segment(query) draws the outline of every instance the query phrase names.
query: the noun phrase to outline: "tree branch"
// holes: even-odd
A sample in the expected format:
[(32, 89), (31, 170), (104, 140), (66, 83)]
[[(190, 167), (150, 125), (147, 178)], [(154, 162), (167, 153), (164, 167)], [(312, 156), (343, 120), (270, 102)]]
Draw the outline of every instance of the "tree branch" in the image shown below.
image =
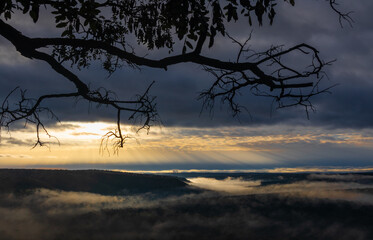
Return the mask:
[[(39, 132), (40, 128), (44, 130), (47, 135), (49, 135), (39, 115), (40, 111), (46, 111), (55, 116), (50, 109), (40, 107), (41, 102), (46, 99), (68, 97), (80, 97), (94, 103), (108, 105), (117, 109), (117, 129), (118, 135), (114, 135), (119, 142), (119, 147), (122, 147), (125, 139), (121, 132), (120, 121), (120, 111), (128, 111), (132, 113), (129, 119), (138, 119), (138, 115), (145, 115), (145, 121), (140, 129), (146, 128), (149, 129), (151, 122), (157, 121), (158, 116), (155, 103), (155, 98), (149, 96), (149, 91), (154, 82), (149, 86), (143, 95), (137, 96), (137, 100), (131, 101), (120, 100), (110, 96), (110, 92), (106, 90), (101, 94), (102, 89), (94, 90), (90, 90), (89, 87), (74, 74), (48, 54), (35, 50), (38, 47), (33, 40), (23, 35), (11, 26), (0, 20), (0, 34), (10, 41), (22, 55), (28, 58), (41, 60), (47, 63), (57, 72), (73, 83), (77, 89), (77, 93), (55, 94), (44, 95), (40, 97), (35, 101), (25, 97), (25, 91), (21, 91), (21, 99), (18, 104), (16, 109), (11, 110), (8, 102), (10, 95), (14, 93), (16, 89), (12, 91), (4, 100), (0, 113), (0, 127), (4, 127), (9, 128), (9, 125), (16, 121), (24, 119), (27, 123), (29, 122), (35, 124), (37, 129), (37, 141), (35, 145), (44, 145), (40, 139)], [(127, 107), (122, 104), (133, 105), (133, 107)]]

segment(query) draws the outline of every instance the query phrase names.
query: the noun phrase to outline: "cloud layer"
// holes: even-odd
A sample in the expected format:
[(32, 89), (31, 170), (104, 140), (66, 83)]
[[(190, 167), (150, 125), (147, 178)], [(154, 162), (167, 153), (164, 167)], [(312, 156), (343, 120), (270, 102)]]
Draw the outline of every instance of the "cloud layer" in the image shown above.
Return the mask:
[[(278, 13), (273, 26), (266, 25), (262, 27), (253, 26), (254, 31), (250, 44), (252, 48), (264, 50), (273, 45), (284, 45), (288, 47), (303, 42), (311, 44), (318, 48), (325, 59), (338, 59), (327, 71), (330, 80), (325, 81), (326, 85), (341, 84), (332, 90), (333, 94), (317, 97), (314, 102), (319, 112), (311, 115), (311, 124), (342, 128), (353, 128), (372, 127), (373, 111), (371, 103), (373, 87), (371, 80), (373, 73), (371, 65), (372, 60), (372, 24), (369, 11), (372, 7), (371, 0), (358, 1), (353, 6), (346, 1), (341, 1), (339, 6), (342, 11), (355, 11), (352, 16), (355, 21), (351, 29), (346, 23), (342, 29), (338, 21), (338, 17), (324, 1), (298, 2), (295, 7), (291, 7), (286, 3), (279, 3)], [(169, 71), (144, 69), (140, 72), (127, 69), (121, 70), (114, 74), (110, 80), (105, 80), (107, 76), (101, 69), (94, 64), (88, 71), (82, 71), (78, 74), (94, 88), (102, 85), (110, 89), (115, 89), (119, 95), (130, 97), (142, 91), (153, 79), (157, 82), (151, 94), (158, 96), (159, 111), (163, 121), (166, 125), (188, 126), (213, 126), (246, 124), (250, 125), (261, 124), (268, 124), (272, 125), (277, 123), (300, 124), (306, 122), (305, 113), (302, 109), (294, 109), (277, 111), (271, 116), (271, 101), (266, 99), (251, 96), (248, 92), (242, 92), (241, 103), (247, 107), (253, 117), (243, 114), (238, 121), (229, 117), (229, 113), (225, 107), (220, 108), (217, 104), (212, 121), (208, 113), (198, 116), (201, 109), (201, 102), (196, 100), (198, 93), (212, 84), (212, 79), (200, 67), (189, 64), (170, 67)], [(11, 89), (18, 85), (29, 90), (30, 97), (45, 93), (42, 89), (53, 92), (69, 91), (72, 86), (60, 76), (52, 71), (47, 65), (36, 61), (24, 60), (5, 40), (1, 38), (0, 72), (1, 96), (5, 96)], [(62, 120), (107, 120), (115, 118), (115, 113), (108, 109), (104, 108), (89, 110), (89, 105), (68, 100), (63, 102), (51, 101), (45, 104), (53, 107)], [(220, 57), (226, 59), (233, 59), (237, 50), (230, 40), (220, 38), (213, 49), (206, 51), (207, 55)], [(228, 30), (236, 39), (245, 39), (252, 30), (247, 28), (247, 24), (244, 20), (230, 26)], [(29, 34), (36, 32), (43, 35), (47, 32), (54, 34), (59, 34), (50, 28), (45, 19), (45, 33), (40, 29), (29, 30), (37, 27), (28, 25), (27, 29), (23, 29), (25, 19), (20, 19), (14, 23)], [(159, 53), (154, 53), (150, 56), (157, 58)], [(300, 60), (293, 59), (294, 64)], [(139, 48), (140, 53), (144, 49)]]

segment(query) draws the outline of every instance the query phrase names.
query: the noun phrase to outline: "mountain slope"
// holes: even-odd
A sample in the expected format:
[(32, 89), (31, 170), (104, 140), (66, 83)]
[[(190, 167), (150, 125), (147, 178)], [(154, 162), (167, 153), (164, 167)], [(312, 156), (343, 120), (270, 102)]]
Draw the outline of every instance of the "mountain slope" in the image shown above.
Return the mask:
[(158, 190), (167, 191), (185, 188), (187, 184), (180, 178), (168, 176), (162, 176), (147, 174), (139, 174), (97, 170), (47, 170), (25, 169), (0, 169), (0, 192), (7, 192), (22, 191), (39, 188), (55, 189), (67, 191), (76, 191), (96, 193), (108, 195), (114, 195), (124, 193), (137, 193), (148, 192)]

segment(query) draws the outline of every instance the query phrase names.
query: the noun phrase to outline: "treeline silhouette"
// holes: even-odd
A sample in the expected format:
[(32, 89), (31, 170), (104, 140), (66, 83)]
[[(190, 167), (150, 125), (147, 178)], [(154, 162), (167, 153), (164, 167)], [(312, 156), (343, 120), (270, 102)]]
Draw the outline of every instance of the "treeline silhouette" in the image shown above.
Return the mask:
[(164, 190), (172, 191), (173, 190), (186, 190), (186, 186), (185, 179), (169, 176), (163, 176), (147, 174), (140, 174), (98, 170), (48, 170), (26, 169), (0, 169), (0, 192), (26, 192), (30, 190), (41, 188), (56, 190), (84, 192), (96, 193), (106, 195), (116, 195), (126, 193), (142, 193), (151, 191)]

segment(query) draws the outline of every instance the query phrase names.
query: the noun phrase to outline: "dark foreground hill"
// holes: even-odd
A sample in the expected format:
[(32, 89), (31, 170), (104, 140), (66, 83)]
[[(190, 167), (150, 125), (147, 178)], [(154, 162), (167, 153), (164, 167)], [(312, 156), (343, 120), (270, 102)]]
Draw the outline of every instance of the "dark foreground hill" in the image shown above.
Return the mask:
[(168, 176), (162, 176), (147, 174), (139, 174), (118, 172), (98, 170), (47, 170), (25, 169), (0, 169), (0, 192), (21, 192), (34, 189), (42, 188), (58, 190), (97, 193), (107, 195), (114, 195), (126, 193), (141, 193), (153, 191), (166, 191), (183, 190), (186, 186), (185, 180), (180, 178)]

